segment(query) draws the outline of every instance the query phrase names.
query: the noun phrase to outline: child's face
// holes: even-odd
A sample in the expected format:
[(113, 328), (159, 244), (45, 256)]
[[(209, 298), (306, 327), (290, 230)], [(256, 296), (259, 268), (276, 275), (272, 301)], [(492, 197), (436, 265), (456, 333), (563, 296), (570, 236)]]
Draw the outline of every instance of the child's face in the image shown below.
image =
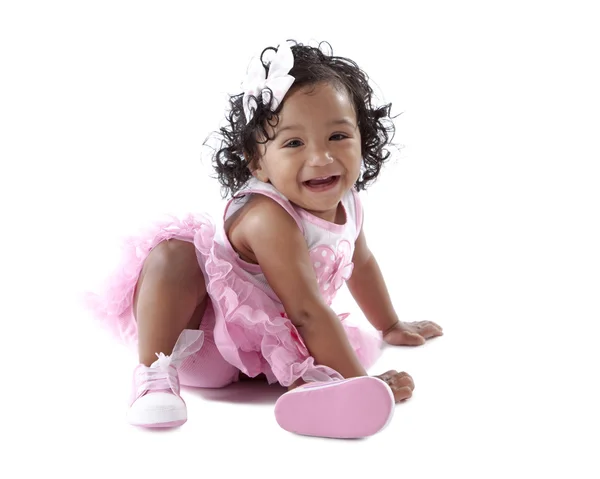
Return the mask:
[[(343, 89), (333, 87), (325, 82), (293, 91), (286, 98), (280, 116), (279, 125), (268, 133), (274, 138), (262, 147), (262, 155), (253, 174), (261, 181), (268, 181), (293, 203), (317, 216), (329, 221), (334, 220), (339, 202), (343, 196), (355, 183), (359, 177), (362, 160), (361, 151), (361, 139), (353, 104)], [(318, 178), (330, 178), (329, 182), (311, 181)]]

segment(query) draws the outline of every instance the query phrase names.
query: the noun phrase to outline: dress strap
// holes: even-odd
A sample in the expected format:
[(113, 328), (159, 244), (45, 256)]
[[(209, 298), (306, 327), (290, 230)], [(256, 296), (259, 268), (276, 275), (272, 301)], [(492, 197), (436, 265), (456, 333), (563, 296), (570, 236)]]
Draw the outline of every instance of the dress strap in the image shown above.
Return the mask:
[(352, 194), (354, 201), (354, 206), (356, 225), (356, 229), (357, 237), (360, 233), (362, 228), (363, 222), (363, 209), (361, 201), (358, 193), (356, 189), (352, 187)]
[[(243, 206), (250, 194), (260, 194), (268, 197), (279, 204), (295, 221), (303, 234), (305, 232), (302, 220), (299, 214), (294, 208), (289, 200), (274, 187), (270, 183), (266, 183), (256, 179), (252, 178), (245, 187), (241, 190), (232, 198), (227, 202), (223, 215), (223, 222), (237, 210)], [(233, 210), (229, 212), (231, 206)]]

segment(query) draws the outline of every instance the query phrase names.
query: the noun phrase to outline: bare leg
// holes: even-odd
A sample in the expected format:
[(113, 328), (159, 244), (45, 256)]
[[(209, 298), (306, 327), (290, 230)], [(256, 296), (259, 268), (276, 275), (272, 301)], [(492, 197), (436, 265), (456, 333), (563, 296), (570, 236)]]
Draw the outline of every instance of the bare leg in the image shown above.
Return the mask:
[(184, 329), (198, 329), (206, 306), (206, 291), (204, 278), (197, 261), (195, 246), (191, 243), (175, 239), (162, 242), (151, 251), (144, 264), (136, 289), (134, 300), (134, 312), (138, 328), (138, 350), (140, 363), (149, 366), (156, 360), (156, 353), (163, 352), (166, 356), (171, 353), (179, 336)]

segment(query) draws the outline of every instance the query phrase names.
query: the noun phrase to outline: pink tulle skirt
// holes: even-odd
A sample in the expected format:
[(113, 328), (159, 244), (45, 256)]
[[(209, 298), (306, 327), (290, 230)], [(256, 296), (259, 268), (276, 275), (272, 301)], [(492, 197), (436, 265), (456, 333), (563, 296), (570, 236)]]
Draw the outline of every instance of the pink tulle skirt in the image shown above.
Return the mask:
[[(270, 383), (278, 382), (283, 386), (288, 386), (300, 378), (306, 381), (329, 381), (343, 378), (336, 371), (326, 366), (316, 364), (295, 327), (285, 314), (282, 304), (260, 287), (244, 269), (230, 246), (217, 238), (215, 223), (206, 215), (190, 215), (184, 219), (174, 218), (156, 225), (146, 232), (125, 241), (122, 260), (118, 269), (106, 282), (101, 293), (89, 293), (86, 297), (87, 307), (119, 340), (129, 346), (137, 347), (137, 327), (133, 312), (133, 298), (137, 282), (145, 260), (153, 248), (164, 240), (175, 239), (191, 242), (195, 245), (199, 264), (204, 274), (207, 290), (213, 306), (206, 310), (212, 315), (209, 322), (217, 349), (224, 361), (251, 378), (263, 373)], [(346, 323), (346, 314), (339, 316), (350, 343), (364, 368), (369, 369), (380, 355), (381, 338), (354, 325)]]

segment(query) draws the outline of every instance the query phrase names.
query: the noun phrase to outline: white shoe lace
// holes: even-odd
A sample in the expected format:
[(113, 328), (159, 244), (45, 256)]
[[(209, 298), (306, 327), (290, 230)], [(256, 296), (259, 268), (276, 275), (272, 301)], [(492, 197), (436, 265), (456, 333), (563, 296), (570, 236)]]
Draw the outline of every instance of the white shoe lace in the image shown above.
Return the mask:
[(148, 391), (165, 390), (170, 390), (175, 394), (179, 394), (180, 387), (177, 369), (171, 363), (171, 357), (160, 353), (157, 360), (151, 367), (145, 368), (139, 368), (136, 374), (136, 381), (138, 385), (136, 393), (137, 398)]
[(179, 337), (171, 355), (167, 356), (162, 353), (155, 353), (158, 359), (149, 367), (140, 367), (136, 372), (136, 382), (137, 386), (135, 394), (138, 398), (148, 391), (165, 390), (171, 390), (174, 394), (179, 395), (180, 385), (177, 369), (184, 359), (190, 355), (198, 351), (202, 346), (204, 338), (203, 332), (198, 330), (184, 330)]

